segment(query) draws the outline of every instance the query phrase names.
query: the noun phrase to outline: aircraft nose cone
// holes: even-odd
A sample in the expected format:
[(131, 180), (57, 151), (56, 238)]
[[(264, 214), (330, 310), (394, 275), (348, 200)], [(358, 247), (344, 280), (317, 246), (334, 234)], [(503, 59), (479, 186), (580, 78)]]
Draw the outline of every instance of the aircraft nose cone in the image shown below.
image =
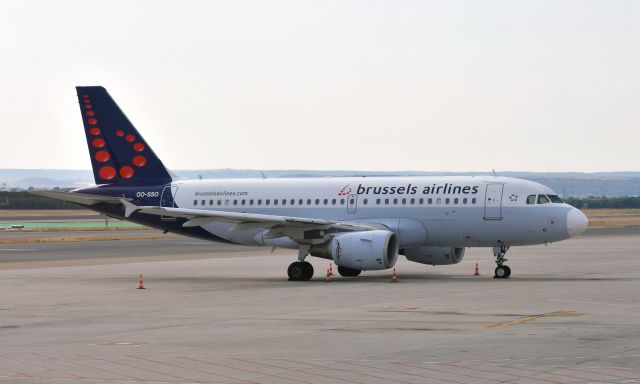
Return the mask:
[(570, 237), (576, 236), (582, 233), (586, 230), (588, 224), (588, 220), (586, 216), (579, 210), (574, 208), (569, 211), (567, 215), (567, 230)]

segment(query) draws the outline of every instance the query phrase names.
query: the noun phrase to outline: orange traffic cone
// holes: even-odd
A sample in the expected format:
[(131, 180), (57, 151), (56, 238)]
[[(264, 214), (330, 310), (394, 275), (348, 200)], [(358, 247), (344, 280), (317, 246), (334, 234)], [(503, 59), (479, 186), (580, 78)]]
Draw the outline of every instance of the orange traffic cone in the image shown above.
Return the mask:
[(474, 276), (480, 276), (479, 270), (479, 266), (477, 262), (475, 266), (475, 271)]
[(332, 278), (331, 266), (327, 269), (326, 280), (324, 281), (329, 282), (330, 282)]
[(139, 285), (137, 289), (145, 289), (145, 287), (143, 285), (143, 276), (141, 273), (139, 276)]
[(396, 273), (396, 269), (394, 268), (393, 270), (391, 282), (394, 283), (398, 282), (397, 274)]
[(331, 264), (330, 262), (329, 269), (329, 273), (332, 277), (333, 275), (332, 262)]

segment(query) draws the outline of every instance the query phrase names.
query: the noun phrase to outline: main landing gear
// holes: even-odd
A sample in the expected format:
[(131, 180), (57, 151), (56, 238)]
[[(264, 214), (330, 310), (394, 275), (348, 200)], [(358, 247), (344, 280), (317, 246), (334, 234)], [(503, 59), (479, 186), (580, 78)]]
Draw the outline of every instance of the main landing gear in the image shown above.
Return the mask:
[(503, 264), (508, 260), (505, 257), (507, 251), (510, 247), (502, 245), (502, 246), (493, 247), (494, 256), (496, 257), (496, 262), (497, 266), (495, 272), (494, 278), (509, 278), (511, 274), (511, 268)]
[(314, 271), (312, 264), (303, 260), (308, 256), (309, 246), (300, 246), (298, 256), (298, 261), (291, 263), (288, 269), (288, 276), (290, 281), (306, 281), (312, 278)]
[(359, 276), (362, 271), (358, 269), (353, 269), (345, 267), (339, 266), (337, 267), (338, 271), (341, 276), (346, 277), (354, 277)]

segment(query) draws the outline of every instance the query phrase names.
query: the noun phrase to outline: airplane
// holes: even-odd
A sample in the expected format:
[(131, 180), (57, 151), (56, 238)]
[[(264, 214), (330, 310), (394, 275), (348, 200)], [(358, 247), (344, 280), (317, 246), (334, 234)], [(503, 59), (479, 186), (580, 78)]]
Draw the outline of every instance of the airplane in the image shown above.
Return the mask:
[(206, 240), (244, 245), (297, 249), (298, 254), (287, 270), (289, 280), (304, 281), (312, 279), (313, 265), (305, 260), (308, 255), (332, 260), (343, 277), (356, 277), (363, 271), (392, 269), (401, 254), (412, 262), (430, 265), (446, 265), (462, 262), (466, 247), (491, 247), (496, 263), (495, 278), (509, 278), (512, 273), (505, 256), (510, 247), (557, 242), (581, 234), (586, 228), (589, 220), (581, 211), (567, 204), (550, 188), (528, 180), (496, 176), (374, 177), (342, 177), (255, 179), (181, 179), (169, 171), (105, 89), (99, 86), (81, 86), (76, 89), (96, 185), (69, 191), (34, 191), (35, 194), (74, 203), (109, 216), (165, 231)]

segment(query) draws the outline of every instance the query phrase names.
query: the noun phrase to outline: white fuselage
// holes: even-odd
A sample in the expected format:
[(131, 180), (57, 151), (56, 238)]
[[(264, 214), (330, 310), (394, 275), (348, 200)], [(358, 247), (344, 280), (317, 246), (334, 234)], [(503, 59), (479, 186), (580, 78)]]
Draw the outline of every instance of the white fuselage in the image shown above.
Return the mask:
[[(562, 202), (536, 203), (537, 195), (556, 196), (549, 187), (530, 181), (505, 177), (478, 176), (474, 177), (364, 177), (342, 178), (252, 179), (196, 180), (175, 181), (163, 191), (163, 204), (172, 204), (165, 196), (170, 190), (176, 207), (323, 219), (359, 223), (376, 223), (398, 234), (401, 248), (425, 245), (434, 246), (476, 247), (525, 245), (547, 243), (562, 240), (585, 229), (586, 220), (580, 211)], [(261, 235), (265, 230), (259, 226), (237, 229), (233, 223), (215, 222), (203, 225), (205, 230), (217, 236), (239, 244), (250, 245), (272, 245), (297, 248), (298, 244), (287, 239), (264, 239)]]

